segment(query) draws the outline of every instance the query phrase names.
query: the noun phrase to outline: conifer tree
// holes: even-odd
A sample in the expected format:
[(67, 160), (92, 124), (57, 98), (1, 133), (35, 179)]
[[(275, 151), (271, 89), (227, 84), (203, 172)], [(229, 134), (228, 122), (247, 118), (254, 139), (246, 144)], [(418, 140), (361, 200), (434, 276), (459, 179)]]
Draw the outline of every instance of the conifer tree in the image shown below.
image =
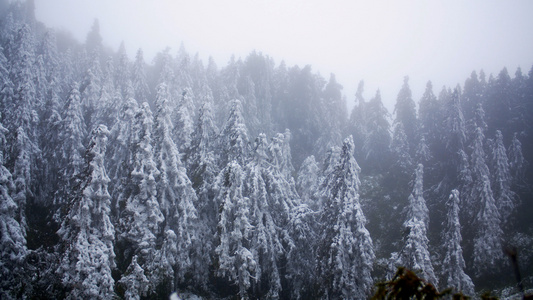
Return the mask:
[[(281, 289), (281, 279), (280, 272), (278, 268), (281, 258), (284, 253), (283, 236), (278, 228), (283, 228), (285, 224), (279, 222), (284, 218), (288, 218), (288, 211), (279, 210), (280, 202), (288, 199), (281, 199), (271, 190), (271, 186), (281, 184), (276, 181), (282, 178), (275, 178), (272, 173), (276, 171), (270, 169), (268, 163), (268, 146), (265, 134), (260, 134), (255, 142), (251, 160), (246, 166), (243, 174), (245, 179), (243, 193), (250, 200), (250, 222), (253, 228), (250, 240), (250, 248), (255, 257), (258, 264), (254, 277), (257, 278), (260, 294), (265, 294), (267, 298), (279, 298)], [(269, 288), (265, 291), (261, 286), (265, 284)], [(284, 191), (277, 190), (279, 193)]]
[(26, 229), (19, 223), (20, 217), (19, 205), (12, 199), (11, 194), (15, 189), (11, 173), (4, 165), (4, 151), (6, 147), (6, 143), (5, 134), (7, 131), (0, 122), (0, 261), (0, 293), (7, 299), (16, 299), (22, 287), (24, 272), (24, 262), (27, 254), (26, 237)]
[(391, 137), (390, 126), (388, 119), (388, 113), (382, 102), (380, 91), (378, 90), (374, 98), (369, 101), (366, 112), (367, 123), (366, 127), (368, 130), (363, 146), (363, 157), (368, 170), (374, 170), (377, 172), (383, 171), (387, 167), (389, 162)]
[(409, 269), (419, 271), (422, 278), (435, 285), (438, 283), (431, 261), (428, 246), (429, 242), (427, 236), (429, 221), (429, 213), (423, 195), (423, 165), (419, 164), (416, 170), (416, 175), (415, 182), (412, 193), (409, 197), (406, 220), (403, 225), (405, 229), (403, 240), (404, 245), (396, 260), (395, 264), (399, 266), (404, 266)]
[(441, 132), (442, 113), (441, 109), (440, 104), (437, 99), (433, 92), (433, 86), (431, 81), (428, 81), (423, 95), (419, 103), (419, 121), (420, 133), (422, 136), (426, 136), (427, 140), (426, 141), (429, 145), (433, 145), (439, 140), (439, 136)]
[(510, 145), (508, 150), (509, 158), (509, 167), (512, 177), (513, 184), (520, 186), (524, 184), (525, 176), (525, 171), (528, 165), (528, 164), (523, 155), (522, 150), (522, 144), (518, 138), (518, 134), (514, 132), (513, 138)]
[(365, 227), (366, 220), (359, 201), (359, 167), (353, 156), (354, 144), (351, 136), (344, 140), (339, 162), (334, 170), (328, 177), (319, 192), (325, 205), (320, 218), (321, 223), (325, 224), (320, 235), (320, 244), (317, 259), (319, 264), (320, 284), (323, 297), (328, 298), (358, 299), (368, 297), (372, 284), (371, 274), (374, 257), (373, 244), (368, 231)]
[(470, 277), (465, 272), (465, 262), (463, 257), (461, 229), (459, 218), (460, 205), (459, 190), (453, 189), (447, 202), (447, 218), (446, 220), (442, 238), (444, 243), (445, 256), (443, 262), (443, 276), (446, 287), (452, 287), (455, 292), (462, 292), (463, 294), (473, 296), (474, 294), (474, 285)]
[(248, 135), (246, 126), (243, 119), (241, 102), (238, 100), (232, 100), (230, 114), (220, 134), (219, 139), (220, 162), (224, 165), (230, 162), (235, 161), (241, 165), (241, 166), (245, 164), (246, 157), (248, 153)]
[(391, 150), (394, 156), (394, 161), (393, 166), (402, 176), (407, 175), (410, 173), (413, 166), (413, 162), (411, 157), (408, 139), (403, 127), (403, 123), (397, 123), (394, 129), (393, 138), (391, 144)]
[(187, 154), (187, 169), (188, 175), (196, 192), (198, 199), (197, 205), (199, 233), (197, 241), (199, 247), (199, 251), (195, 253), (201, 257), (194, 262), (196, 264), (201, 264), (201, 266), (195, 265), (195, 273), (198, 277), (197, 282), (201, 282), (205, 285), (208, 274), (202, 272), (210, 272), (204, 267), (211, 265), (211, 259), (214, 248), (214, 236), (216, 232), (217, 216), (218, 208), (214, 200), (216, 191), (215, 186), (216, 177), (219, 171), (215, 155), (215, 146), (217, 134), (217, 130), (213, 119), (210, 102), (205, 102), (200, 109), (197, 120), (195, 130), (192, 135), (191, 148)]
[(102, 72), (99, 58), (99, 54), (96, 52), (92, 54), (91, 63), (88, 68), (85, 72), (84, 78), (80, 86), (81, 97), (82, 101), (85, 123), (86, 121), (86, 127), (90, 130), (95, 126), (97, 121), (96, 114), (102, 88)]
[(366, 106), (367, 104), (363, 96), (364, 88), (364, 82), (365, 81), (361, 80), (358, 85), (357, 91), (355, 97), (355, 105), (352, 110), (349, 119), (347, 127), (350, 132), (354, 138), (355, 152), (356, 157), (362, 157), (362, 146), (364, 143), (367, 132), (366, 123)]
[[(36, 118), (37, 114), (35, 96), (36, 98), (36, 91), (33, 78), (36, 72), (34, 68), (35, 57), (33, 33), (29, 25), (25, 24), (17, 32), (15, 39), (11, 45), (11, 57), (8, 58), (11, 65), (9, 65), (9, 75), (13, 88), (12, 92), (7, 89), (8, 94), (4, 104), (5, 111), (2, 114), (5, 118), (3, 122), (9, 131), (7, 136), (8, 142), (13, 145), (17, 138), (19, 127), (23, 130), (33, 144), (36, 140)], [(10, 160), (15, 158), (8, 156)]]
[(82, 298), (107, 299), (114, 296), (114, 281), (111, 272), (115, 265), (114, 260), (115, 256), (113, 247), (115, 235), (114, 227), (109, 217), (110, 211), (110, 196), (107, 190), (107, 186), (110, 180), (106, 173), (104, 163), (108, 131), (106, 127), (102, 125), (94, 129), (86, 154), (86, 168), (83, 173), (81, 181), (70, 204), (70, 209), (58, 232), (63, 241), (65, 249), (58, 271), (62, 278), (62, 282), (67, 290), (67, 298), (73, 299)]
[(517, 205), (517, 196), (511, 189), (512, 178), (511, 177), (507, 154), (503, 141), (503, 136), (501, 131), (497, 130), (493, 146), (492, 153), (492, 186), (494, 186), (494, 197), (503, 222), (512, 214)]
[[(160, 283), (153, 281), (149, 274), (154, 274), (158, 267), (152, 263), (158, 254), (155, 248), (155, 243), (160, 233), (160, 225), (164, 220), (157, 197), (157, 188), (156, 179), (159, 174), (155, 163), (152, 142), (152, 127), (153, 123), (151, 111), (146, 101), (142, 108), (135, 116), (135, 122), (132, 132), (131, 157), (129, 162), (131, 169), (121, 195), (119, 197), (119, 205), (120, 213), (118, 242), (122, 243), (118, 247), (121, 252), (121, 263), (130, 264), (129, 259), (134, 255), (138, 255), (138, 263), (150, 281), (152, 289)], [(133, 286), (126, 286), (127, 281), (120, 280), (127, 292)], [(131, 268), (135, 269), (137, 267), (132, 265)]]
[(54, 202), (57, 204), (62, 204), (68, 202), (66, 198), (72, 188), (76, 184), (74, 180), (76, 175), (80, 173), (83, 167), (84, 163), (83, 155), (84, 151), (83, 143), (87, 133), (82, 110), (82, 105), (78, 88), (78, 84), (74, 83), (66, 103), (63, 114), (62, 121), (59, 126), (59, 139), (62, 145), (57, 154), (61, 167), (59, 175), (59, 179), (63, 184), (60, 188), (60, 192), (57, 196)]
[(247, 298), (249, 294), (248, 290), (252, 284), (252, 280), (257, 281), (254, 275), (257, 274), (259, 266), (250, 248), (250, 240), (253, 228), (250, 222), (250, 200), (243, 196), (243, 174), (242, 169), (238, 163), (234, 161), (229, 163), (219, 175), (216, 182), (218, 193), (215, 199), (219, 206), (216, 240), (215, 257), (216, 272), (217, 276), (224, 278), (238, 287), (239, 298)]
[(416, 149), (417, 141), (417, 124), (416, 107), (415, 103), (412, 98), (411, 90), (410, 90), (408, 82), (409, 78), (406, 76), (404, 79), (403, 85), (398, 95), (394, 111), (396, 115), (394, 122), (395, 125), (401, 123), (406, 136), (406, 138), (409, 148), (414, 151)]
[(318, 187), (318, 181), (319, 167), (313, 154), (305, 159), (300, 168), (298, 172), (296, 185), (298, 193), (301, 198), (302, 202), (312, 206), (310, 202), (314, 196), (317, 191)]
[(134, 98), (141, 102), (146, 102), (150, 100), (150, 91), (147, 83), (146, 68), (142, 49), (138, 49), (132, 71), (132, 82), (134, 90)]
[(478, 276), (481, 272), (490, 270), (496, 263), (502, 259), (501, 240), (502, 242), (501, 216), (494, 198), (490, 180), (490, 173), (485, 160), (485, 154), (483, 144), (484, 136), (481, 128), (477, 128), (476, 133), (476, 137), (473, 142), (471, 158), (471, 163), (473, 183), (469, 202), (470, 216), (474, 217), (474, 223), (476, 227), (476, 232), (474, 240), (473, 262)]
[(176, 247), (178, 257), (173, 258), (177, 263), (178, 274), (176, 274), (179, 281), (183, 281), (186, 273), (190, 271), (192, 257), (190, 253), (197, 252), (193, 248), (193, 243), (198, 237), (198, 226), (197, 222), (198, 216), (196, 207), (197, 197), (180, 158), (180, 154), (176, 145), (171, 137), (172, 125), (167, 97), (166, 86), (163, 84), (158, 87), (158, 93), (156, 97), (156, 103), (157, 110), (155, 118), (154, 137), (154, 153), (156, 165), (159, 172), (156, 179), (157, 185), (157, 196), (161, 210), (165, 219), (165, 233), (169, 230), (174, 231), (170, 235), (175, 234), (177, 243)]

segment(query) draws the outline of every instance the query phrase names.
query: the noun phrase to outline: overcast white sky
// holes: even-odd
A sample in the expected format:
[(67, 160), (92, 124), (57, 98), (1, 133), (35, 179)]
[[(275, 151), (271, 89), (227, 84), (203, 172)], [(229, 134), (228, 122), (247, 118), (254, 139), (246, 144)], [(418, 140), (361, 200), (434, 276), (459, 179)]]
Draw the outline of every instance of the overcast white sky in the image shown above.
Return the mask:
[(123, 40), (131, 59), (138, 48), (144, 49), (146, 61), (151, 62), (155, 54), (168, 46), (177, 51), (182, 40), (190, 54), (198, 52), (205, 61), (211, 55), (220, 67), (224, 66), (232, 54), (243, 58), (254, 49), (272, 57), (278, 65), (284, 59), (288, 65), (311, 65), (327, 79), (330, 73), (335, 73), (351, 106), (359, 79), (365, 80), (365, 99), (371, 99), (376, 89), (381, 88), (383, 100), (391, 111), (405, 75), (409, 76), (414, 99), (418, 102), (428, 80), (432, 80), (436, 95), (443, 86), (462, 85), (473, 70), (484, 69), (486, 73), (496, 75), (505, 65), (513, 76), (518, 66), (526, 74), (533, 64), (533, 1), (525, 0), (471, 0), (356, 1), (349, 0), (185, 0), (36, 0), (36, 18), (51, 27), (68, 30), (79, 40), (83, 42), (95, 18), (99, 18), (101, 33), (105, 44), (116, 50)]

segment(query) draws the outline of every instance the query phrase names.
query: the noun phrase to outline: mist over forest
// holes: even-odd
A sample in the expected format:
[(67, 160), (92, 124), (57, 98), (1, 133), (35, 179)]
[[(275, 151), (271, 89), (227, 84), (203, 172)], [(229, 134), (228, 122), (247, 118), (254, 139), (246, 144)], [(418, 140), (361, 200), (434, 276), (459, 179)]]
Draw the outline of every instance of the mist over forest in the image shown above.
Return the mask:
[(256, 50), (245, 57), (232, 57), (225, 66), (189, 53), (183, 45), (179, 50), (161, 49), (152, 62), (146, 62), (141, 48), (131, 60), (123, 43), (117, 50), (106, 47), (96, 19), (85, 40), (80, 42), (64, 31), (55, 31), (35, 19), (34, 1), (0, 1), (0, 299), (166, 299), (174, 292), (189, 299), (367, 299), (376, 293), (378, 283), (393, 279), (398, 267), (407, 268), (439, 290), (447, 289), (475, 298), (488, 291), (501, 298), (520, 293), (509, 253), (517, 254), (523, 287), (533, 289), (533, 167), (533, 70), (508, 70), (504, 65), (498, 75), (475, 70), (456, 87), (434, 87), (429, 80), (421, 99), (413, 99), (407, 75), (398, 91), (393, 111), (386, 109), (379, 90), (366, 100), (364, 81), (359, 83), (356, 95), (345, 98), (334, 74), (324, 77), (310, 66), (290, 66)]

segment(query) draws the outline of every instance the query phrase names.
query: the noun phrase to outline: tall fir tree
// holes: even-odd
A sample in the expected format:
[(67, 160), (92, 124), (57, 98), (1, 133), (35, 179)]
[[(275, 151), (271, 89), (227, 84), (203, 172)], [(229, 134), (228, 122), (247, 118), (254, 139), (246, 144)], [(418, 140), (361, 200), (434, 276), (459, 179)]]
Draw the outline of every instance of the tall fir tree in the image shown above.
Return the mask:
[(423, 195), (423, 165), (419, 164), (416, 170), (416, 176), (412, 193), (409, 197), (406, 220), (403, 225), (405, 229), (403, 240), (403, 247), (396, 260), (395, 265), (404, 266), (412, 270), (420, 272), (421, 277), (434, 285), (438, 285), (438, 281), (435, 275), (429, 252), (429, 241), (427, 237), (429, 221), (429, 213)]
[(473, 263), (477, 275), (490, 270), (503, 258), (501, 245), (503, 234), (501, 227), (501, 215), (499, 211), (492, 191), (490, 177), (491, 177), (489, 169), (486, 163), (483, 140), (484, 136), (481, 128), (477, 128), (476, 133), (476, 137), (473, 142), (471, 158), (471, 163), (473, 183), (468, 207), (470, 210), (470, 216), (474, 218), (474, 223), (476, 230), (474, 241)]
[(196, 207), (197, 197), (181, 160), (179, 151), (171, 136), (172, 130), (171, 114), (169, 109), (166, 86), (160, 85), (155, 103), (157, 111), (155, 116), (154, 133), (154, 158), (159, 172), (156, 177), (157, 187), (157, 196), (161, 210), (165, 219), (165, 234), (175, 234), (177, 257), (173, 258), (177, 263), (177, 274), (178, 282), (184, 282), (185, 274), (193, 271), (191, 267), (193, 258), (192, 253), (200, 252), (192, 248), (198, 245), (197, 241), (198, 235), (198, 215)]
[(492, 183), (495, 200), (502, 219), (502, 223), (507, 223), (508, 218), (515, 210), (518, 204), (518, 198), (514, 191), (511, 190), (512, 179), (506, 150), (503, 141), (503, 136), (500, 130), (496, 130), (495, 139), (493, 143), (491, 162), (492, 162)]
[(453, 288), (455, 292), (462, 292), (463, 294), (473, 296), (474, 294), (474, 285), (470, 277), (464, 271), (466, 267), (463, 256), (463, 252), (461, 244), (462, 240), (460, 220), (459, 219), (460, 205), (459, 190), (453, 189), (446, 204), (447, 208), (447, 218), (444, 226), (442, 238), (443, 238), (444, 257), (442, 274), (444, 279), (445, 286)]
[(4, 152), (6, 148), (6, 141), (5, 134), (7, 131), (0, 122), (0, 257), (1, 261), (0, 266), (0, 293), (7, 299), (16, 299), (22, 290), (22, 285), (24, 281), (24, 264), (27, 254), (26, 230), (20, 223), (20, 209), (18, 205), (10, 195), (15, 189), (12, 176), (10, 172), (4, 165)]
[(219, 175), (216, 182), (218, 192), (215, 200), (219, 207), (216, 241), (215, 256), (216, 275), (229, 281), (229, 283), (238, 287), (238, 293), (240, 298), (248, 298), (252, 281), (259, 280), (253, 276), (257, 274), (259, 266), (250, 248), (251, 247), (250, 240), (253, 228), (250, 222), (250, 199), (243, 195), (243, 172), (241, 166), (235, 161), (231, 161)]
[(344, 141), (339, 161), (334, 170), (328, 177), (319, 192), (321, 197), (324, 198), (325, 207), (321, 213), (320, 221), (324, 226), (320, 234), (320, 244), (317, 256), (320, 279), (320, 286), (322, 297), (331, 298), (358, 299), (367, 297), (372, 287), (372, 280), (371, 273), (375, 256), (371, 236), (365, 227), (366, 219), (363, 213), (359, 199), (359, 188), (360, 184), (359, 177), (360, 169), (353, 156), (354, 147), (351, 135)]
[[(157, 197), (157, 186), (156, 179), (159, 174), (155, 163), (152, 143), (152, 135), (153, 117), (146, 101), (135, 117), (135, 122), (132, 132), (131, 157), (129, 162), (131, 169), (121, 195), (119, 195), (119, 212), (121, 217), (119, 221), (117, 247), (119, 266), (123, 268), (133, 263), (132, 258), (135, 254), (138, 258), (137, 262), (144, 271), (150, 282), (151, 291), (160, 283), (154, 280), (150, 275), (156, 273), (158, 266), (154, 264), (154, 259), (159, 254), (156, 248), (156, 241), (160, 236), (160, 226), (164, 220)], [(147, 295), (141, 290), (130, 290), (136, 285), (129, 285), (127, 270), (119, 282), (123, 286), (127, 293), (135, 293), (141, 295)], [(135, 265), (130, 267), (135, 271)]]
[(401, 123), (403, 127), (410, 150), (410, 154), (414, 154), (414, 150), (416, 149), (417, 141), (417, 135), (418, 129), (417, 123), (416, 106), (414, 101), (412, 98), (412, 94), (408, 82), (409, 78), (406, 76), (404, 79), (403, 85), (397, 97), (394, 112), (396, 115), (394, 122), (395, 125)]
[(107, 186), (110, 180), (106, 172), (104, 163), (108, 131), (106, 127), (102, 125), (94, 129), (91, 135), (91, 139), (86, 154), (86, 166), (80, 182), (70, 203), (70, 209), (58, 232), (64, 244), (64, 251), (58, 271), (62, 282), (66, 289), (68, 299), (86, 298), (99, 299), (108, 299), (114, 296), (114, 281), (111, 271), (115, 267), (114, 257), (115, 259), (114, 247), (115, 231), (110, 219), (110, 210), (111, 198), (107, 190)]

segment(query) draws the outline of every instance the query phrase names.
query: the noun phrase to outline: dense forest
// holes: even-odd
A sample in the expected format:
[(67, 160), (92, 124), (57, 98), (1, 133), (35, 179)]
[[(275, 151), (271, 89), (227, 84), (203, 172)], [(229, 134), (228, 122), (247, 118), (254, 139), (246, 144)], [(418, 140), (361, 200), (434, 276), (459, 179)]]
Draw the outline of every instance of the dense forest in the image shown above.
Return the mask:
[(524, 75), (519, 68), (511, 78), (506, 68), (494, 75), (475, 70), (462, 85), (435, 90), (429, 81), (421, 99), (413, 100), (407, 76), (399, 91), (392, 115), (383, 104), (379, 89), (371, 99), (364, 99), (364, 84), (360, 81), (351, 112), (333, 73), (327, 80), (309, 67), (288, 66), (256, 51), (243, 58), (232, 57), (223, 68), (188, 53), (183, 46), (176, 52), (162, 50), (150, 64), (144, 60), (142, 50), (130, 61), (123, 43), (116, 52), (104, 46), (96, 20), (83, 44), (64, 32), (55, 32), (35, 20), (33, 2), (0, 3), (0, 298), (107, 299), (167, 298), (174, 290), (207, 298), (298, 299), (365, 299), (375, 292), (377, 282), (389, 279), (403, 265), (439, 288), (450, 287), (472, 297), (488, 290), (501, 297), (517, 292), (514, 274), (507, 252), (516, 251), (525, 287), (533, 287), (533, 197), (531, 193), (533, 152), (533, 69)]

